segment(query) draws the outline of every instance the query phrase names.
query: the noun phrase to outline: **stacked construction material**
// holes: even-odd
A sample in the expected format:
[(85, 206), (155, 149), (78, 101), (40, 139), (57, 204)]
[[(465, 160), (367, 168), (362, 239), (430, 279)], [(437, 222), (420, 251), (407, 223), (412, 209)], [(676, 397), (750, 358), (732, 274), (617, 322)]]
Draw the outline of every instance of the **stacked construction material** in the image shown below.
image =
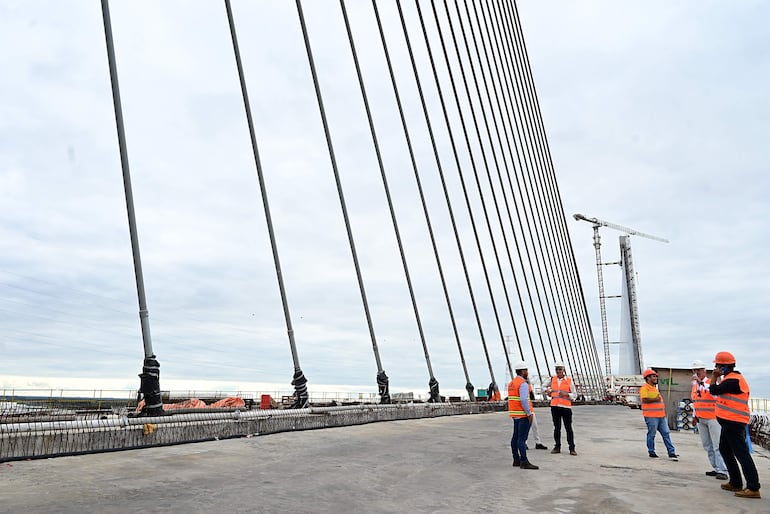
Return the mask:
[(697, 431), (697, 427), (693, 423), (693, 410), (692, 401), (688, 398), (679, 402), (677, 410), (676, 424), (677, 430), (690, 430)]

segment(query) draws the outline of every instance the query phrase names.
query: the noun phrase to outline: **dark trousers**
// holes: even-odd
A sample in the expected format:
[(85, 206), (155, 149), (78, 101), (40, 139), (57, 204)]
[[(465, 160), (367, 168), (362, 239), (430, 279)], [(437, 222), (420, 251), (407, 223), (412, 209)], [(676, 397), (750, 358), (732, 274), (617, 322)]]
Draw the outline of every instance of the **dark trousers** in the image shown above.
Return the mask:
[(722, 427), (719, 444), (719, 449), (728, 471), (730, 484), (736, 487), (743, 487), (743, 480), (741, 474), (741, 468), (746, 482), (746, 488), (755, 491), (760, 489), (758, 473), (748, 448), (746, 424), (718, 418), (718, 422)]
[(526, 443), (530, 428), (530, 424), (527, 417), (521, 418), (513, 418), (514, 426), (511, 442), (511, 447), (513, 459), (516, 462), (528, 462), (526, 450), (527, 451)]
[(559, 406), (551, 406), (551, 411), (554, 428), (554, 439), (556, 448), (560, 448), (561, 444), (561, 432), (562, 420), (565, 428), (567, 441), (569, 450), (575, 450), (574, 436), (572, 426), (572, 410), (573, 409)]

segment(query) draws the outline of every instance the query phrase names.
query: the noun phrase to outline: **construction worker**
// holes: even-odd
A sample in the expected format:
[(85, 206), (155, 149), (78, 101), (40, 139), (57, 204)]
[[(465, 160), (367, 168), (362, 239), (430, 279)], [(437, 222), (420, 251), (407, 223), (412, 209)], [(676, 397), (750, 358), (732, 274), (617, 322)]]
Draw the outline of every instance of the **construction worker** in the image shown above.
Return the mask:
[(538, 467), (530, 463), (527, 457), (527, 451), (526, 442), (533, 416), (529, 395), (530, 386), (527, 381), (528, 375), (528, 365), (523, 361), (517, 363), (514, 368), (516, 375), (508, 385), (508, 402), (509, 414), (513, 421), (514, 426), (511, 442), (511, 447), (513, 459), (513, 466), (523, 469), (539, 469)]
[(563, 422), (565, 428), (567, 441), (570, 455), (575, 456), (577, 455), (575, 448), (574, 437), (572, 426), (572, 402), (576, 396), (575, 386), (570, 377), (566, 376), (564, 364), (561, 361), (554, 364), (556, 375), (552, 377), (550, 387), (546, 387), (546, 392), (551, 396), (551, 411), (554, 428), (554, 437), (555, 445), (551, 452), (552, 454), (556, 454), (560, 453), (561, 445), (561, 427)]
[(704, 449), (707, 453), (712, 469), (704, 474), (712, 476), (719, 480), (727, 480), (728, 478), (726, 466), (719, 450), (719, 443), (721, 431), (721, 427), (717, 421), (715, 408), (716, 400), (709, 392), (710, 380), (706, 374), (705, 363), (696, 359), (692, 364), (693, 377), (691, 395), (693, 410), (693, 426), (697, 426), (698, 432)]
[(640, 388), (639, 395), (641, 402), (642, 412), (647, 428), (647, 436), (646, 440), (649, 457), (654, 458), (659, 458), (655, 451), (655, 435), (656, 431), (660, 432), (665, 446), (668, 452), (668, 457), (672, 459), (677, 459), (678, 457), (670, 437), (670, 433), (665, 412), (665, 405), (662, 397), (658, 389), (658, 375), (653, 369), (646, 369), (643, 374), (645, 382)]
[[(716, 416), (721, 428), (719, 448), (729, 474), (729, 482), (721, 485), (722, 489), (735, 492), (735, 496), (747, 498), (761, 498), (758, 472), (749, 451), (747, 439), (747, 426), (750, 420), (749, 400), (750, 390), (747, 382), (740, 372), (734, 370), (736, 359), (730, 352), (721, 351), (716, 354), (714, 361), (715, 367), (712, 373), (711, 384), (709, 388), (710, 394), (716, 396)], [(743, 488), (743, 477), (745, 477), (746, 489)]]

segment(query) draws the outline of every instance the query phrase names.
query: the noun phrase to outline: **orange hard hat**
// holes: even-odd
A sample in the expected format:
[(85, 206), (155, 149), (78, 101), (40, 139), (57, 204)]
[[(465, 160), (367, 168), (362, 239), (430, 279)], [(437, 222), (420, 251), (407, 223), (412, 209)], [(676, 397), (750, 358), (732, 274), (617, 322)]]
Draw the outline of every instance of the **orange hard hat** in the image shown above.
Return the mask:
[(656, 374), (658, 373), (651, 369), (646, 369), (643, 373), (643, 378), (645, 378), (645, 379), (649, 376), (654, 375), (658, 375)]
[(731, 352), (721, 351), (717, 353), (713, 362), (716, 364), (722, 364), (726, 365), (735, 364), (736, 361), (734, 356)]

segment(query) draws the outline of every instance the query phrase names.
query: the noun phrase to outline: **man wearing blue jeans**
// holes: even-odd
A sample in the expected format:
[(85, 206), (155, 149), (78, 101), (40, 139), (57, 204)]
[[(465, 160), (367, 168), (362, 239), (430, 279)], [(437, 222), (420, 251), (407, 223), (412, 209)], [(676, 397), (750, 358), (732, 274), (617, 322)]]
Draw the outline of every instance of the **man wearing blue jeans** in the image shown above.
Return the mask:
[(702, 445), (707, 454), (712, 470), (705, 472), (706, 476), (713, 476), (720, 480), (728, 480), (727, 468), (719, 450), (719, 443), (721, 435), (721, 427), (716, 417), (716, 398), (709, 393), (710, 380), (706, 375), (705, 363), (699, 360), (695, 360), (692, 365), (693, 374), (691, 396), (693, 411), (693, 426), (697, 426)]
[(526, 442), (533, 417), (532, 408), (529, 399), (530, 385), (527, 381), (528, 374), (527, 363), (520, 362), (515, 365), (516, 375), (508, 385), (508, 401), (509, 415), (513, 420), (514, 427), (511, 442), (511, 448), (513, 460), (513, 466), (533, 470), (540, 468), (530, 463), (527, 457), (527, 451)]
[(670, 437), (670, 433), (665, 412), (665, 406), (662, 398), (658, 390), (658, 375), (653, 369), (648, 369), (642, 374), (645, 382), (641, 387), (639, 392), (643, 415), (647, 426), (647, 437), (646, 442), (649, 455), (652, 459), (659, 457), (655, 452), (655, 433), (659, 431), (668, 452), (668, 457), (672, 459), (678, 458)]

